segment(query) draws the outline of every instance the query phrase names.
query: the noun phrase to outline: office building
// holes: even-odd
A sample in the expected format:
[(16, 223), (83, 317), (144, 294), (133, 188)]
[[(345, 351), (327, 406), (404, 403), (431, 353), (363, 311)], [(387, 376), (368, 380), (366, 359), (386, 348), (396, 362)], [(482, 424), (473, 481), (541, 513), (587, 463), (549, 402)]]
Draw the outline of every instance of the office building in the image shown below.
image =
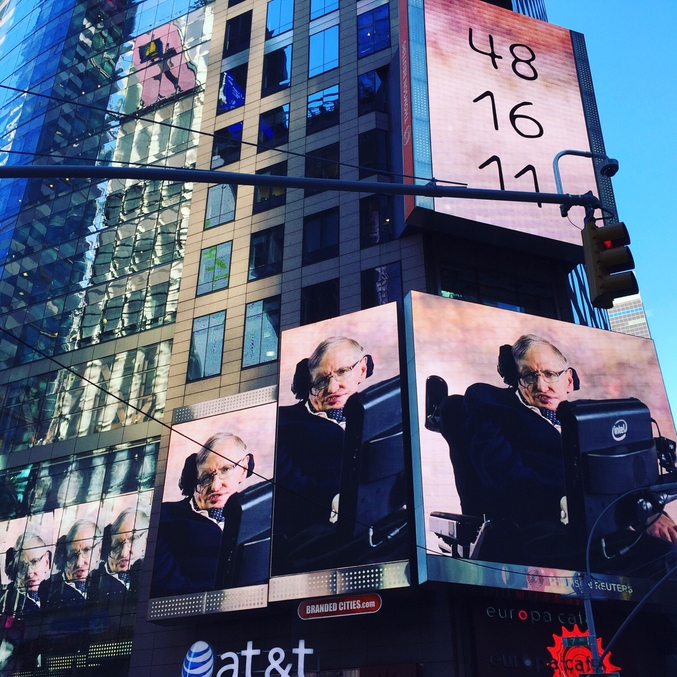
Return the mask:
[(642, 301), (641, 296), (639, 294), (615, 300), (614, 307), (608, 311), (610, 325), (612, 330), (646, 338), (650, 338), (650, 333)]
[[(537, 584), (508, 583), (500, 592), (494, 579), (477, 577), (487, 588), (431, 575), (419, 586), (424, 567), (414, 549), (402, 557), (407, 531), (401, 524), (393, 548), (358, 566), (311, 567), (243, 584), (230, 559), (227, 574), (208, 591), (162, 580), (161, 504), (180, 500), (179, 440), (204, 442), (220, 420), (248, 427), (250, 503), (269, 506), (272, 490), (265, 492), (254, 479), (273, 480), (276, 403), (293, 403), (284, 348), (292, 355), (295, 333), (284, 344), (283, 331), (321, 326), (347, 332), (335, 318), (350, 317), (350, 328), (359, 333), (360, 318), (378, 318), (365, 349), (394, 356), (388, 364), (397, 377), (412, 291), (450, 300), (444, 308), (487, 307), (488, 324), (496, 311), (541, 318), (593, 333), (610, 328), (606, 313), (594, 310), (587, 299), (579, 241), (565, 230), (566, 219), (551, 219), (545, 232), (540, 217), (552, 204), (499, 216), (488, 201), (477, 208), (443, 199), (378, 192), (372, 184), (470, 182), (466, 168), (451, 165), (467, 151), (451, 151), (458, 139), (484, 138), (480, 170), (494, 182), (482, 187), (555, 192), (548, 159), (567, 146), (605, 153), (581, 35), (558, 29), (568, 69), (557, 105), (570, 106), (577, 126), (523, 161), (505, 133), (526, 144), (559, 126), (555, 105), (546, 113), (540, 65), (556, 58), (542, 0), (463, 0), (461, 14), (447, 16), (443, 3), (410, 0), (46, 0), (0, 4), (0, 125), (3, 164), (187, 168), (273, 177), (304, 177), (366, 183), (364, 192), (250, 184), (58, 177), (0, 180), (0, 468), (4, 624), (0, 664), (13, 675), (339, 674), (472, 675), (497, 666), (515, 676), (545, 669), (542, 654), (553, 633), (585, 625), (578, 599), (540, 598)], [(442, 22), (478, 17), (454, 48), (475, 85), (476, 125), (445, 132), (444, 60), (425, 48), (444, 43)], [(562, 161), (566, 193), (594, 191), (615, 215), (610, 181), (579, 158)], [(623, 656), (653, 639), (665, 623), (658, 613), (647, 618), (641, 633)], [(342, 592), (344, 611), (371, 611), (346, 618), (322, 618)], [(600, 623), (607, 637), (624, 612), (617, 601)], [(480, 68), (515, 82), (483, 81)], [(538, 629), (526, 638), (522, 614)], [(298, 602), (309, 601), (307, 622)]]

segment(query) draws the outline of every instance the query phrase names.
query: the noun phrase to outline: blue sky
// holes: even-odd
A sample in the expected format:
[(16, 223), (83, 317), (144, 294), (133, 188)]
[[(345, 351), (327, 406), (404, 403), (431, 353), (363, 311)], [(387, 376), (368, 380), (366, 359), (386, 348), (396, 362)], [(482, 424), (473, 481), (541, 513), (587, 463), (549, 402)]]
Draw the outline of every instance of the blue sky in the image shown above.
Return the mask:
[(672, 201), (677, 191), (677, 70), (675, 64), (675, 36), (677, 32), (677, 0), (546, 0), (549, 21), (584, 34), (588, 51), (607, 153), (620, 161), (620, 172), (612, 180), (620, 218), (627, 224), (631, 237), (631, 248), (636, 264), (636, 274), (671, 405), (673, 416), (677, 415), (677, 216)]

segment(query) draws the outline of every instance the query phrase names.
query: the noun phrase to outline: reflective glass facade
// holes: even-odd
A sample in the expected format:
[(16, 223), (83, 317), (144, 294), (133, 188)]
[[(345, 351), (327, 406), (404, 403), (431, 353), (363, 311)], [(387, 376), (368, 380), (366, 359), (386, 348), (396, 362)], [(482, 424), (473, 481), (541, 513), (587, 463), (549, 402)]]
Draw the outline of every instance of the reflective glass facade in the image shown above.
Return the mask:
[[(191, 186), (165, 182), (106, 181), (95, 184), (85, 180), (4, 181), (0, 189), (0, 202), (3, 206), (1, 264), (0, 312), (7, 314), (7, 328), (18, 330), (2, 336), (0, 366), (9, 367), (119, 337), (173, 321), (181, 267)], [(0, 136), (6, 163), (27, 163), (49, 155), (49, 162), (116, 163), (186, 167), (194, 166), (202, 101), (200, 80), (204, 78), (206, 63), (202, 34), (211, 13), (203, 7), (132, 38), (124, 33), (134, 18), (121, 11), (104, 17), (76, 6), (72, 10), (69, 24), (44, 31), (50, 39), (64, 30), (63, 44), (51, 44), (48, 51), (60, 50), (62, 70), (52, 73), (57, 58), (33, 66), (30, 76), (20, 71), (3, 80)], [(22, 49), (44, 51), (47, 45), (32, 45), (41, 31), (29, 36)], [(15, 89), (29, 90), (30, 94), (18, 94)], [(110, 28), (102, 31), (99, 22)]]
[[(140, 575), (144, 554), (137, 551), (147, 531), (167, 383), (193, 185), (166, 181), (60, 179), (4, 179), (0, 185), (0, 468), (8, 468), (0, 480), (4, 495), (0, 531), (0, 557), (3, 561), (0, 669), (19, 674), (70, 672), (125, 675), (129, 663), (138, 589), (126, 574), (115, 599), (94, 584), (94, 570), (116, 574), (115, 556), (135, 544), (136, 557), (123, 559)], [(0, 28), (0, 159), (3, 164), (52, 164), (152, 166), (190, 168), (196, 166), (213, 14), (212, 3), (188, 0), (112, 2), (46, 0), (30, 3), (10, 1), (3, 7)], [(75, 609), (65, 610), (67, 594), (76, 589), (67, 545), (79, 529), (91, 530), (91, 565)], [(44, 584), (58, 580), (49, 593), (31, 595), (19, 576), (24, 558), (29, 569), (41, 569)], [(222, 198), (210, 218), (222, 221), (228, 208)]]

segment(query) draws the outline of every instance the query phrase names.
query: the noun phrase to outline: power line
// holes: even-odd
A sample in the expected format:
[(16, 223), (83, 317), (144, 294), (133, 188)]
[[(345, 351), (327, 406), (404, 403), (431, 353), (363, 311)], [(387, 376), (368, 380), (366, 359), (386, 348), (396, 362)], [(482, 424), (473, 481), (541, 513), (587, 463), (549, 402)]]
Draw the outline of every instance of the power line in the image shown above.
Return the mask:
[[(176, 434), (200, 448), (206, 448), (203, 443), (177, 429), (174, 425), (168, 424), (106, 389), (102, 386), (34, 346), (21, 339), (5, 328), (0, 325), (0, 330), (13, 339), (31, 348), (58, 366), (98, 389), (102, 392), (161, 426), (172, 434)], [(530, 571), (535, 567), (529, 567), (529, 571), (525, 571), (526, 565), (512, 565), (522, 567), (518, 569), (512, 569), (510, 564), (496, 563), (460, 558), (458, 562), (465, 562), (479, 568), (498, 572), (526, 576), (530, 573), (544, 579), (560, 580), (569, 578), (573, 581), (575, 576), (566, 576), (565, 570), (562, 574), (550, 574)], [(253, 475), (262, 481), (285, 491), (308, 504), (318, 507), (325, 507), (305, 496), (278, 484), (275, 478), (268, 478), (252, 470)], [(431, 549), (426, 546), (416, 543), (415, 548), (428, 554), (439, 556), (446, 556), (442, 553)], [(211, 453), (237, 466), (240, 459), (232, 459), (217, 451), (210, 448)], [(354, 519), (353, 523), (366, 529), (374, 527)], [(389, 534), (374, 528), (375, 533), (387, 539)], [(666, 554), (654, 561), (668, 557), (669, 553)], [(411, 524), (407, 516), (407, 525)]]
[[(158, 126), (167, 127), (173, 130), (183, 131), (209, 137), (213, 139), (217, 137), (217, 134), (158, 120), (134, 113), (122, 113), (116, 110), (65, 99), (55, 96), (0, 84), (0, 88), (28, 95), (47, 99), (63, 105), (70, 105), (105, 113), (117, 117), (117, 126), (119, 127), (131, 121), (147, 122)], [(342, 162), (331, 163), (338, 166), (352, 169), (363, 170), (398, 178), (429, 182), (431, 177), (420, 177), (383, 170), (374, 171), (370, 168)], [(307, 153), (301, 153), (277, 147), (271, 148), (266, 147), (265, 150), (271, 150), (292, 157), (300, 157), (304, 159), (312, 159), (329, 162), (324, 158)], [(66, 147), (112, 128), (113, 127), (102, 128), (101, 132), (90, 132), (86, 135), (71, 137), (64, 141), (63, 146)], [(23, 155), (27, 155), (75, 159), (73, 155), (67, 156), (55, 155), (51, 153), (40, 154), (23, 151), (0, 150), (0, 152), (8, 153), (12, 152)], [(181, 97), (169, 100), (163, 100), (164, 106), (175, 100), (180, 100), (195, 91), (200, 91), (200, 87), (182, 93)], [(467, 186), (467, 183), (437, 179), (438, 182), (452, 185)], [(241, 144), (250, 147), (260, 148), (261, 144), (241, 140)], [(141, 166), (154, 166), (150, 164), (135, 163), (126, 163)]]

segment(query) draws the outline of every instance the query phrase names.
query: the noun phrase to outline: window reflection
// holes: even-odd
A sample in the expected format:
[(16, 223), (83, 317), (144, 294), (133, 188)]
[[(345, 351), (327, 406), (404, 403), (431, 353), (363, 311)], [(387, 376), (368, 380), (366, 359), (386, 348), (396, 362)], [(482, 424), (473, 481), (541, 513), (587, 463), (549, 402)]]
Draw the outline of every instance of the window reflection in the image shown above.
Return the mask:
[[(72, 372), (65, 369), (13, 382), (0, 387), (0, 398), (8, 404), (3, 407), (0, 423), (4, 432), (2, 451), (6, 453), (87, 434), (101, 432), (163, 416), (171, 347), (171, 342), (163, 342), (75, 365)], [(35, 501), (40, 502), (51, 488), (52, 476), (47, 474), (42, 481), (43, 489), (36, 493)]]

